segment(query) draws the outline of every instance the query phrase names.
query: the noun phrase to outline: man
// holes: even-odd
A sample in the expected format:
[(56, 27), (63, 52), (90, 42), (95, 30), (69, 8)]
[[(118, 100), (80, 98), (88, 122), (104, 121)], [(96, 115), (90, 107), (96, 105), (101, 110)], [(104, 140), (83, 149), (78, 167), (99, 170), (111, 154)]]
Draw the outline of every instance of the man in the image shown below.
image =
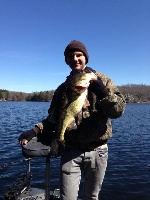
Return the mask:
[[(121, 116), (125, 109), (125, 101), (122, 95), (112, 81), (104, 74), (95, 71), (85, 65), (88, 63), (89, 56), (85, 45), (79, 41), (73, 40), (66, 46), (64, 53), (66, 63), (71, 68), (71, 72), (67, 80), (56, 89), (49, 111), (48, 117), (44, 120), (36, 125), (32, 130), (22, 133), (19, 138), (20, 144), (24, 138), (26, 144), (32, 137), (37, 135), (40, 138), (49, 138), (47, 145), (54, 141), (58, 144), (58, 147), (61, 152), (61, 147), (59, 141), (55, 140), (55, 133), (62, 103), (64, 99), (69, 101), (69, 94), (70, 86), (68, 81), (70, 76), (78, 71), (82, 71), (86, 73), (93, 72), (96, 76), (96, 78), (91, 80), (88, 90), (86, 101), (82, 109), (74, 119), (74, 120), (68, 127), (65, 132), (65, 149), (61, 156), (61, 167), (60, 182), (61, 200), (76, 200), (78, 195), (79, 185), (81, 178), (81, 172), (83, 172), (85, 181), (84, 190), (84, 200), (94, 200), (98, 199), (99, 192), (101, 188), (107, 166), (108, 150), (107, 141), (112, 135), (111, 118), (117, 118)], [(51, 155), (55, 152), (51, 151)]]

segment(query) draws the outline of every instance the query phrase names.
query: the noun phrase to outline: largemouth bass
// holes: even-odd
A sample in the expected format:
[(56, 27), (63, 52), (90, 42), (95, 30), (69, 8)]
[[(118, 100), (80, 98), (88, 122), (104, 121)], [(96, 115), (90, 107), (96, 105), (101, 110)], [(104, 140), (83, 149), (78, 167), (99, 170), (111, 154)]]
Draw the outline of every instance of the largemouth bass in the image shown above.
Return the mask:
[[(74, 74), (70, 76), (69, 75), (67, 86), (64, 91), (63, 98), (63, 102), (60, 102), (60, 112), (56, 123), (56, 127), (54, 139), (52, 141), (51, 145), (50, 156), (55, 157), (56, 157), (61, 153), (63, 153), (65, 145), (64, 138), (65, 132), (67, 128), (73, 122), (75, 118), (82, 109), (83, 106), (86, 99), (87, 94), (89, 85), (92, 80), (96, 80), (98, 78), (97, 77), (92, 71), (80, 72), (79, 71)], [(68, 97), (68, 88), (69, 90), (69, 100)]]
[(83, 72), (77, 72), (76, 74), (72, 75), (70, 79), (71, 95), (67, 104), (63, 110), (61, 111), (60, 116), (58, 122), (56, 133), (57, 136), (59, 141), (62, 142), (64, 141), (64, 135), (67, 128), (74, 120), (75, 116), (80, 112), (83, 106), (86, 99), (88, 88), (90, 84), (90, 81), (98, 79), (97, 78), (97, 76), (92, 72), (87, 73)]

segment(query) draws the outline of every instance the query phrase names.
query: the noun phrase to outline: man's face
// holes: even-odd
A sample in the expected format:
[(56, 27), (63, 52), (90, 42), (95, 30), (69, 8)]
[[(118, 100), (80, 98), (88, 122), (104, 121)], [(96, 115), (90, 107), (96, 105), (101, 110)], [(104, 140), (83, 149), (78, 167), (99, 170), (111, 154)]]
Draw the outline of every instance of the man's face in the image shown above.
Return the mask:
[(79, 51), (71, 51), (73, 52), (69, 52), (67, 56), (67, 62), (70, 67), (72, 70), (72, 71), (81, 70), (85, 68), (86, 64), (86, 59), (83, 53)]

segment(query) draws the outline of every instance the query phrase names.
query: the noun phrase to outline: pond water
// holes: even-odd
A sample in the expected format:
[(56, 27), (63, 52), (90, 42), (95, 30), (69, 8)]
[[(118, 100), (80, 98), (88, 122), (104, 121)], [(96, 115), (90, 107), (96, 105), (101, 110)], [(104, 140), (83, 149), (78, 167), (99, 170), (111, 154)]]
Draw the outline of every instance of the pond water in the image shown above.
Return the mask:
[[(150, 152), (150, 104), (127, 104), (125, 113), (118, 119), (112, 120), (113, 128), (113, 137), (108, 141), (109, 149), (109, 154), (108, 165), (100, 196), (100, 200), (146, 200), (150, 199), (150, 158), (149, 160)], [(47, 116), (47, 112), (50, 105), (48, 102), (0, 102), (0, 166), (2, 166), (6, 163), (24, 159), (21, 153), (20, 147), (18, 143), (18, 137), (23, 131), (31, 129), (38, 122), (39, 122)], [(0, 169), (0, 197), (3, 197), (5, 193), (17, 178), (19, 174), (20, 174), (27, 170), (27, 162), (17, 162), (14, 164)], [(33, 176), (32, 186), (43, 189), (45, 188), (45, 158), (36, 158), (31, 161), (31, 169)], [(50, 184), (52, 190), (59, 187), (59, 168), (60, 158), (55, 159), (51, 159)], [(83, 187), (81, 182), (81, 194)]]

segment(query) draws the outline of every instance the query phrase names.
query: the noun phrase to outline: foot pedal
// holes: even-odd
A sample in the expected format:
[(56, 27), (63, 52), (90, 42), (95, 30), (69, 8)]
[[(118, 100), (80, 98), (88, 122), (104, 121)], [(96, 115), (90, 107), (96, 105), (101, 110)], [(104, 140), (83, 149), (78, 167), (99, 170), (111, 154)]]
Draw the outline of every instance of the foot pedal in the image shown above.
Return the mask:
[(49, 198), (53, 200), (57, 199), (55, 200), (60, 199), (60, 189), (56, 189), (52, 192), (51, 190), (51, 194), (50, 197), (52, 198)]

